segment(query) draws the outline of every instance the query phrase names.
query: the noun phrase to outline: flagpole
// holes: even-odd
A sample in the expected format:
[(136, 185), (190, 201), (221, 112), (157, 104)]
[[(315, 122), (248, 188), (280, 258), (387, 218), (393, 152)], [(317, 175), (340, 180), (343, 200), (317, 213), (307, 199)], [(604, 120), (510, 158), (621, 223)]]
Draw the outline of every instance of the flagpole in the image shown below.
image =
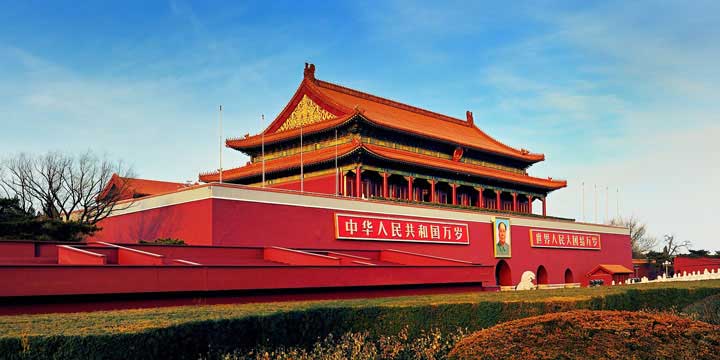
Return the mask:
[(598, 221), (598, 210), (597, 205), (598, 207), (597, 196), (597, 184), (594, 184), (594, 197), (593, 195), (594, 203), (594, 223), (597, 223)]
[[(264, 136), (264, 130), (261, 134), (262, 154), (262, 187), (264, 188), (266, 184), (265, 169), (265, 157)], [(264, 114), (261, 115), (262, 123), (263, 125), (264, 123)]]
[(220, 105), (219, 108), (219, 162), (219, 182), (222, 183), (223, 181), (223, 160), (222, 129), (222, 105)]
[(304, 192), (304, 171), (303, 154), (304, 150), (303, 149), (303, 127), (301, 124), (300, 129), (300, 176), (301, 186), (300, 188), (301, 192)]
[(338, 161), (338, 133), (336, 128), (335, 131), (335, 181), (335, 195), (338, 195), (339, 186), (339, 182), (338, 180), (339, 176)]
[(608, 222), (609, 220), (609, 212), (608, 208), (609, 202), (609, 188), (610, 187), (606, 186), (606, 199), (605, 214), (606, 212), (605, 222)]
[(582, 220), (583, 222), (586, 221), (585, 212), (585, 197), (584, 186), (584, 182), (582, 182), (582, 196), (581, 194), (582, 200), (582, 207), (581, 211), (582, 215)]

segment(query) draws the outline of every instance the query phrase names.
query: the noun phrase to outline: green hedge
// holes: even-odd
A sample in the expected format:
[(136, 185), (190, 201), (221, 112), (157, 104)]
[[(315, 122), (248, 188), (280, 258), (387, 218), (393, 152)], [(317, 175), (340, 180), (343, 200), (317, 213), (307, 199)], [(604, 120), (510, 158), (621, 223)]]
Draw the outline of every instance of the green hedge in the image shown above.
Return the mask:
[(694, 288), (656, 288), (637, 290), (631, 288), (621, 292), (570, 301), (566, 299), (529, 302), (482, 301), (470, 303), (427, 304), (402, 306), (369, 306), (323, 307), (281, 312), (262, 316), (257, 315), (219, 319), (190, 321), (167, 327), (136, 332), (120, 332), (108, 334), (72, 335), (19, 336), (0, 338), (0, 359), (197, 359), (208, 354), (217, 354), (253, 348), (259, 345), (268, 347), (285, 346), (308, 346), (331, 333), (340, 334), (351, 331), (368, 331), (373, 336), (397, 334), (405, 325), (409, 326), (411, 337), (423, 330), (438, 328), (445, 332), (454, 331), (458, 326), (474, 330), (491, 326), (501, 322), (542, 314), (577, 309), (611, 310), (629, 310), (652, 309), (661, 310), (680, 309), (701, 299), (720, 293), (720, 287)]

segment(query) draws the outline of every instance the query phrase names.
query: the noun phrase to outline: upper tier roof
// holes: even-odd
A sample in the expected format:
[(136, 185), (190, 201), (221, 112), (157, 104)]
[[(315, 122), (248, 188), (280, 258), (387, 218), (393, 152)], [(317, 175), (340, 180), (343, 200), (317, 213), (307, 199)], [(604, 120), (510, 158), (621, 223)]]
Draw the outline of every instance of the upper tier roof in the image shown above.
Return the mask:
[[(358, 114), (368, 121), (379, 126), (434, 139), (478, 150), (525, 161), (529, 163), (533, 163), (544, 160), (544, 155), (532, 153), (524, 149), (515, 149), (494, 139), (475, 126), (473, 122), (472, 113), (467, 112), (467, 121), (454, 118), (320, 80), (314, 78), (314, 65), (306, 65), (305, 74), (302, 82), (291, 100), (274, 121), (260, 134), (226, 141), (226, 146), (239, 150), (244, 150), (258, 147), (263, 140), (268, 144), (298, 137), (300, 132), (299, 126), (288, 126), (287, 121), (303, 123), (302, 129), (307, 134), (334, 128)], [(315, 119), (296, 119), (298, 105), (311, 108), (311, 113), (316, 115)]]

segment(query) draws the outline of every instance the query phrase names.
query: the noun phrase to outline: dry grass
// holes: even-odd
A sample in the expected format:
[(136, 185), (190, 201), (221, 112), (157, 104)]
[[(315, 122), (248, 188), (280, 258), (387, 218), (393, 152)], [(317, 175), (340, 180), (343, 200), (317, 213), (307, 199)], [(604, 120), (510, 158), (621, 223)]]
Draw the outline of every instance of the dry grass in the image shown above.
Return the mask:
[(62, 335), (66, 336), (79, 335), (97, 335), (123, 333), (135, 333), (150, 329), (156, 329), (201, 320), (211, 320), (269, 315), (283, 312), (323, 308), (358, 307), (402, 307), (447, 304), (472, 304), (484, 302), (571, 302), (614, 294), (620, 294), (630, 289), (638, 289), (676, 288), (683, 289), (708, 288), (720, 288), (720, 280), (607, 287), (528, 291), (524, 292), (473, 292), (465, 293), (348, 300), (314, 301), (219, 305), (204, 305), (128, 310), (106, 311), (86, 313), (44, 314), (36, 315), (0, 316), (0, 337), (17, 337)]

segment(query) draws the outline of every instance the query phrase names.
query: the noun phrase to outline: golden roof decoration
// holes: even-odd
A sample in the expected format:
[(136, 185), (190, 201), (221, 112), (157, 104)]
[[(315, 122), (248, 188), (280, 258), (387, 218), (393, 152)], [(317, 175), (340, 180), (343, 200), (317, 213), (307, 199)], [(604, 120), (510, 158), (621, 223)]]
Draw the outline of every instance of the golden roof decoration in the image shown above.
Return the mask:
[(334, 118), (335, 116), (310, 99), (307, 95), (304, 95), (290, 115), (277, 131), (279, 132), (305, 126), (328, 119)]

